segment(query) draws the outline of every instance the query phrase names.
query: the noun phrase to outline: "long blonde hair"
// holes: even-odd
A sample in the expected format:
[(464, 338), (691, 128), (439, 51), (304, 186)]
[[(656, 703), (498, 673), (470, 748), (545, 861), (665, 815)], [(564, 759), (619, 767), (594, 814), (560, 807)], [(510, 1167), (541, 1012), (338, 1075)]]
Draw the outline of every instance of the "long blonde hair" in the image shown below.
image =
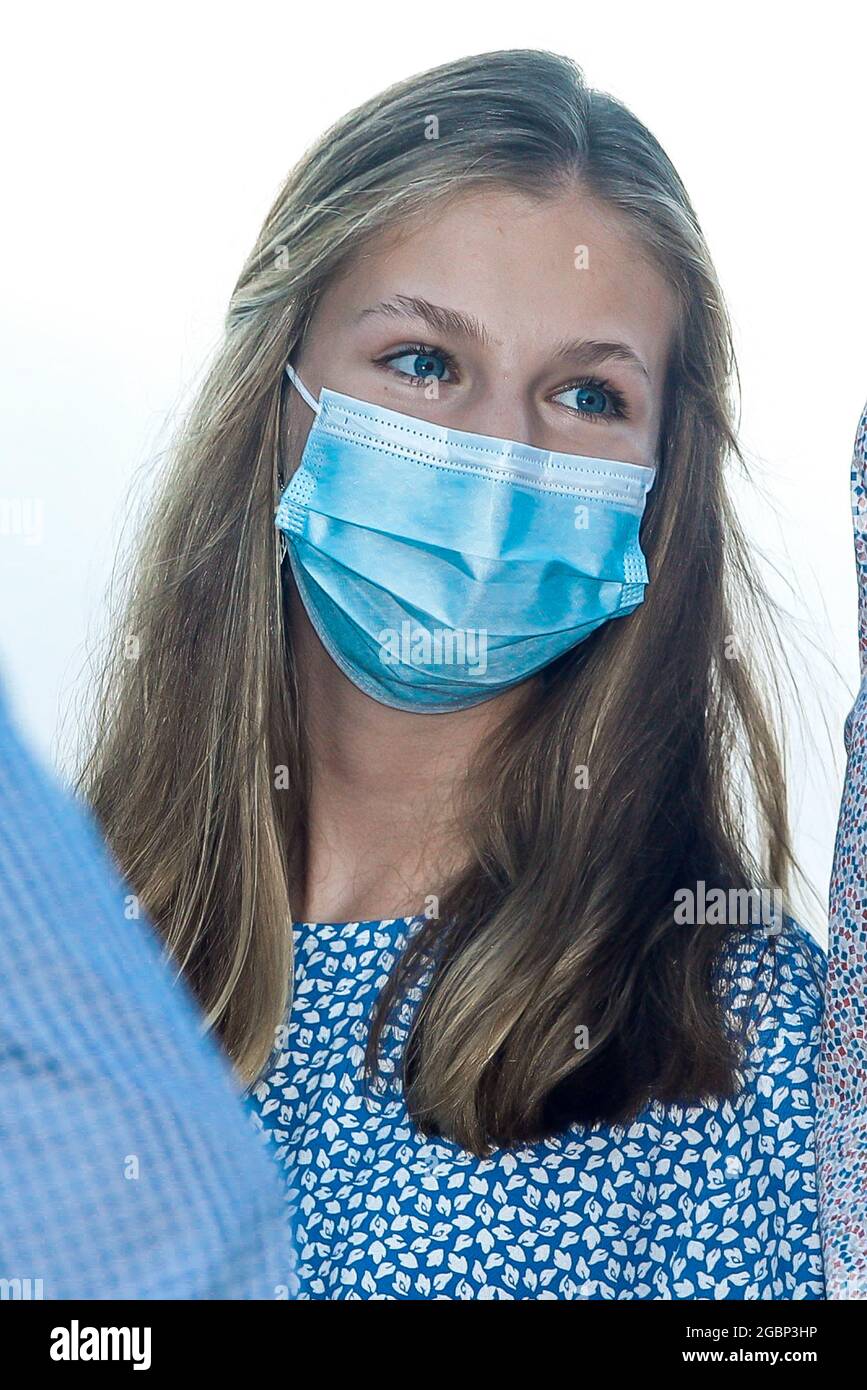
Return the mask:
[[(768, 608), (725, 491), (723, 464), (738, 453), (733, 420), (734, 358), (725, 306), (702, 234), (682, 183), (657, 141), (620, 102), (587, 86), (571, 60), (542, 51), (507, 51), (466, 58), (401, 82), (338, 121), (290, 172), (232, 294), (225, 337), (183, 430), (132, 570), (126, 608), (103, 679), (91, 749), (79, 779), (123, 868), (247, 1084), (261, 1072), (287, 1008), (291, 985), (291, 901), (303, 878), (309, 772), (273, 515), (283, 477), (288, 399), (284, 370), (328, 284), (365, 245), (447, 196), (502, 185), (541, 199), (576, 184), (623, 214), (678, 296), (680, 321), (666, 392), (658, 476), (641, 533), (652, 579), (644, 605), (626, 621), (607, 625), (547, 670), (538, 699), (504, 725), (474, 783), (482, 792), (465, 814), (469, 868), (440, 892), (440, 916), (417, 933), (382, 997), (368, 1045), (371, 1071), (391, 1008), (424, 968), (433, 968), (404, 1058), (407, 1098), (417, 1120), (477, 1151), (551, 1131), (569, 1120), (626, 1117), (648, 1096), (679, 1100), (732, 1090), (736, 1057), (721, 1020), (713, 973), (727, 929), (673, 925), (673, 893), (688, 884), (786, 886), (792, 862), (777, 733), (744, 659), (726, 660), (726, 636), (761, 633)], [(592, 768), (591, 788), (576, 795), (573, 771)], [(574, 1047), (578, 1025), (590, 1029), (589, 1050)]]

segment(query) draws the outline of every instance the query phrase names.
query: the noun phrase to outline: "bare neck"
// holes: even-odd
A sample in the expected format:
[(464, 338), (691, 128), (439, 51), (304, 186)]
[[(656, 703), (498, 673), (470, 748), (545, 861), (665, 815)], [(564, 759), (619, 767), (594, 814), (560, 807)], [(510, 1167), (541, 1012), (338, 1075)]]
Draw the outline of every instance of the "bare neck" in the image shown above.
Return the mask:
[(520, 687), (469, 709), (445, 714), (419, 714), (386, 708), (357, 689), (329, 658), (304, 613), (295, 613), (293, 638), (301, 680), (310, 765), (310, 798), (306, 831), (306, 879), (303, 902), (292, 903), (296, 915), (308, 921), (331, 922), (383, 919), (423, 912), (429, 895), (438, 896), (444, 882), (466, 865), (466, 851), (456, 826), (455, 803), (483, 745), (520, 697)]

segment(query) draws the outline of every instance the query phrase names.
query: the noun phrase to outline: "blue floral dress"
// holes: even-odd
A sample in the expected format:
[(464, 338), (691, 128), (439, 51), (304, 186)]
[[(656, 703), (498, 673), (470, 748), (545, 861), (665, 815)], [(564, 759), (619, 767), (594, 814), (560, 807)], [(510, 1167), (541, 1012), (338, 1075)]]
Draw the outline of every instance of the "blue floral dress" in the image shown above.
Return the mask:
[[(824, 953), (812, 938), (788, 918), (774, 945), (775, 963), (763, 1009), (757, 1009), (739, 1095), (732, 1101), (687, 1107), (652, 1104), (627, 1126), (573, 1126), (558, 1137), (478, 1158), (451, 1141), (423, 1136), (411, 1122), (395, 1078), (418, 990), (411, 992), (397, 1022), (386, 1034), (384, 1052), (390, 1083), (377, 1090), (361, 1083), (370, 1010), (413, 926), (413, 918), (336, 924), (296, 924), (296, 996), (272, 1057), (249, 1102), (285, 1174), (296, 1249), (290, 1296), (305, 1300), (815, 1299), (825, 1297), (817, 1214), (814, 1138), (816, 1063), (821, 1017)], [(733, 1007), (768, 969), (759, 963), (764, 937), (749, 936), (733, 950)]]

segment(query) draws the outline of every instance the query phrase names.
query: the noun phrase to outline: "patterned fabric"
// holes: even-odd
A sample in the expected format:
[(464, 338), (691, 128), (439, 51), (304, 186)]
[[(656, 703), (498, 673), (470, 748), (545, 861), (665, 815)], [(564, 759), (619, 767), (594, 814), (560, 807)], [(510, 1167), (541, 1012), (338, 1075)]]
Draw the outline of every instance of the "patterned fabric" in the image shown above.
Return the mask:
[(412, 991), (385, 1044), (387, 1085), (366, 1091), (360, 1079), (371, 1006), (415, 924), (408, 919), (328, 925), (297, 924), (297, 986), (292, 1011), (250, 1102), (285, 1171), (297, 1252), (291, 1289), (300, 1299), (816, 1299), (824, 1296), (815, 1186), (814, 1137), (815, 1056), (819, 1043), (824, 955), (814, 941), (788, 918), (774, 942), (775, 967), (759, 963), (764, 936), (743, 938), (731, 954), (731, 1015), (741, 1017), (747, 992), (758, 979), (768, 988), (762, 1008), (752, 999), (749, 1051), (743, 1069), (744, 1086), (734, 1101), (686, 1108), (652, 1105), (629, 1127), (573, 1127), (560, 1137), (478, 1159), (450, 1141), (424, 1137), (409, 1120), (395, 1072), (419, 990)]
[(831, 879), (827, 1000), (818, 1073), (820, 1115), (816, 1138), (820, 1164), (820, 1211), (829, 1299), (867, 1298), (867, 406), (857, 432), (851, 475), (851, 493), (859, 599), (859, 633), (861, 688), (843, 727), (847, 764)]
[(284, 1198), (277, 1178), (214, 1045), (201, 1037), (199, 1017), (185, 991), (173, 985), (154, 935), (119, 881), (87, 817), (38, 769), (12, 729), (0, 695), (0, 1299), (275, 1298), (285, 1289), (289, 1262)]

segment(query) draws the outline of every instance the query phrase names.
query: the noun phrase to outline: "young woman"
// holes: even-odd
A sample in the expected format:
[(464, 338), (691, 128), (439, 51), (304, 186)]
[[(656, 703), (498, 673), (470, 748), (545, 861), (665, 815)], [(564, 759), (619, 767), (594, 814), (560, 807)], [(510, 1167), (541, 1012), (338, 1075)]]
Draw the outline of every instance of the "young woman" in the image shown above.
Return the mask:
[(792, 867), (777, 728), (764, 696), (775, 648), (759, 644), (769, 608), (724, 488), (724, 462), (738, 454), (730, 401), (733, 359), (725, 307), (697, 220), (676, 172), (651, 134), (615, 99), (588, 89), (568, 59), (518, 50), (457, 61), (395, 86), (336, 124), (290, 174), (234, 291), (226, 332), (147, 530), (84, 784), (120, 861), (231, 1055), (287, 1174), (297, 1249), (294, 1295), (307, 1298), (822, 1298), (814, 1177), (814, 1063), (821, 995), (821, 952), (787, 912), (756, 912), (759, 891), (786, 893)]

